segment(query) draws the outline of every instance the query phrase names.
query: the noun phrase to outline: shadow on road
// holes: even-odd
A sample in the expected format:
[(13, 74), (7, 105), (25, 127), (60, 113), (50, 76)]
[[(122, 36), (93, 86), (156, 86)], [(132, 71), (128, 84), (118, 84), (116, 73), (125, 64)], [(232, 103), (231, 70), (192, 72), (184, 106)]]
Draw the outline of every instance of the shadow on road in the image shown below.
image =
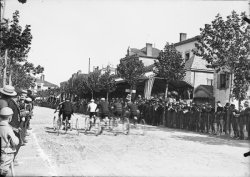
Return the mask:
[(173, 137), (179, 139), (189, 141), (198, 142), (203, 144), (214, 145), (227, 145), (237, 147), (250, 147), (250, 145), (248, 141), (246, 140), (235, 140), (231, 139), (228, 137), (217, 137), (209, 135), (204, 136), (206, 137), (196, 136), (191, 136), (183, 135), (181, 136), (173, 135)]

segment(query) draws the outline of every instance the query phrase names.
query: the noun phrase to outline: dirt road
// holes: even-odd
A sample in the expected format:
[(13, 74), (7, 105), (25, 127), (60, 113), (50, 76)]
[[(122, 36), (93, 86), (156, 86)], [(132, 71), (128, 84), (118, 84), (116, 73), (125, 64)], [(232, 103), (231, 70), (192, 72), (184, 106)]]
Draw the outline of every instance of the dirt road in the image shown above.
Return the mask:
[[(86, 135), (82, 133), (77, 137), (75, 130), (58, 136), (52, 129), (53, 110), (47, 108), (35, 107), (34, 116), (32, 120), (33, 134), (36, 138), (39, 145), (50, 161), (49, 166), (55, 171), (57, 175), (64, 176), (162, 176), (250, 176), (250, 158), (244, 158), (242, 154), (248, 151), (250, 146), (249, 141), (224, 139), (196, 133), (165, 128), (149, 127), (145, 136), (141, 135), (140, 132), (132, 131), (130, 135), (125, 135), (121, 134), (115, 136), (111, 133), (106, 132), (98, 137), (91, 134)], [(82, 126), (85, 118), (81, 115), (74, 115), (73, 122), (77, 116), (80, 122)]]

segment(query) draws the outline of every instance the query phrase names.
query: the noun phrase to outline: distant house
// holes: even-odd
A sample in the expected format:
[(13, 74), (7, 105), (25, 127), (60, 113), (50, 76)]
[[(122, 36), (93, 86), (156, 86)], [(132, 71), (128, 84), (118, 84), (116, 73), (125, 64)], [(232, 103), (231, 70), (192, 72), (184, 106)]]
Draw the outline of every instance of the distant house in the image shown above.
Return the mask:
[(146, 47), (142, 48), (143, 49), (132, 48), (128, 47), (127, 52), (127, 56), (137, 55), (139, 58), (140, 61), (141, 59), (144, 64), (144, 66), (149, 66), (153, 64), (154, 64), (154, 60), (159, 56), (160, 50), (151, 46), (153, 45), (150, 43), (146, 43)]
[[(196, 43), (199, 36), (196, 36), (192, 38), (186, 39), (187, 35), (186, 33), (180, 33), (180, 42), (174, 44), (176, 49), (177, 50), (182, 53), (182, 58), (185, 59), (185, 65), (186, 75), (184, 79), (187, 83), (190, 83), (193, 87), (193, 98), (198, 100), (211, 101), (214, 99), (213, 96), (214, 74), (214, 70), (206, 67), (208, 64), (206, 60), (201, 57), (196, 56), (192, 51), (195, 47), (195, 43)], [(195, 90), (198, 89), (197, 91)], [(200, 93), (203, 92), (202, 94)]]
[(93, 67), (93, 71), (98, 70), (102, 71), (101, 72), (101, 74), (103, 74), (107, 71), (109, 70), (111, 75), (113, 74), (114, 75), (118, 74), (117, 73), (117, 68), (115, 66), (108, 64), (110, 65), (108, 65), (105, 67), (99, 68), (99, 66), (95, 67)]
[(35, 78), (35, 86), (31, 87), (32, 90), (36, 93), (38, 91), (40, 91), (49, 89), (60, 88), (55, 84), (51, 83), (45, 80), (45, 75), (43, 74), (39, 77), (41, 78)]

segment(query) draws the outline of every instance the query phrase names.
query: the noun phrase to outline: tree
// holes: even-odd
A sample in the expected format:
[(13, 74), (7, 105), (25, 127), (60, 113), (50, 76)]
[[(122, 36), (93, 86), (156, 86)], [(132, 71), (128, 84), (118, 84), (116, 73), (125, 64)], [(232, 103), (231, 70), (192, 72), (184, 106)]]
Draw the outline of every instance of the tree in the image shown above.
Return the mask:
[(106, 99), (108, 100), (109, 93), (115, 90), (116, 86), (115, 79), (115, 75), (111, 74), (110, 70), (107, 70), (102, 76), (101, 74), (100, 81), (100, 85), (101, 89), (105, 90), (107, 94), (107, 98)]
[[(203, 57), (210, 65), (213, 68), (218, 72), (220, 68), (225, 67), (229, 69), (230, 71), (231, 80), (229, 88), (230, 89), (229, 98), (229, 103), (234, 92), (235, 98), (242, 100), (245, 96), (247, 91), (246, 82), (246, 72), (248, 72), (250, 68), (247, 59), (250, 51), (249, 47), (249, 43), (250, 37), (246, 22), (242, 19), (245, 17), (245, 13), (238, 14), (234, 11), (233, 11), (225, 20), (218, 14), (215, 18), (210, 24), (206, 24), (205, 27), (200, 29), (201, 33), (196, 46), (197, 50), (194, 51), (195, 55)], [(226, 130), (229, 134), (229, 115), (226, 122)]]
[[(224, 20), (219, 14), (215, 18), (210, 24), (206, 24), (205, 27), (200, 29), (201, 33), (196, 46), (197, 50), (194, 51), (195, 55), (203, 57), (211, 66), (213, 68), (219, 71), (221, 67), (225, 67), (229, 69), (231, 76), (229, 100), (230, 101), (232, 96), (232, 92), (234, 92), (236, 98), (241, 98), (242, 95), (245, 95), (246, 91), (245, 89), (241, 89), (242, 84), (238, 84), (244, 81), (243, 73), (249, 69), (248, 65), (245, 65), (250, 50), (248, 46), (250, 38), (246, 22), (242, 19), (245, 17), (245, 13), (238, 14), (234, 11)], [(241, 70), (242, 72), (243, 76), (239, 76), (239, 71), (237, 77), (234, 77), (234, 85), (233, 82), (233, 76), (236, 70)]]
[(89, 74), (86, 80), (84, 78), (83, 82), (85, 83), (83, 83), (85, 88), (86, 88), (87, 91), (91, 92), (92, 98), (94, 97), (94, 92), (99, 92), (101, 87), (100, 84), (100, 78), (101, 72), (100, 70), (96, 70), (90, 73)]
[(130, 86), (131, 93), (132, 95), (132, 90), (136, 90), (136, 86), (138, 82), (138, 81), (143, 75), (145, 73), (144, 69), (144, 65), (142, 61), (140, 60), (139, 60), (138, 56), (134, 55), (130, 56), (126, 56), (126, 57), (121, 59), (120, 62), (120, 63), (117, 67), (118, 76), (122, 78), (127, 81)]
[[(1, 28), (2, 36), (1, 51), (7, 51), (9, 62), (8, 66), (9, 72), (9, 84), (12, 84), (12, 79), (13, 69), (17, 63), (27, 62), (27, 55), (30, 49), (31, 42), (32, 38), (30, 27), (30, 25), (26, 25), (24, 30), (22, 30), (22, 28), (19, 24), (19, 12), (15, 11), (13, 15), (13, 20), (12, 20), (10, 25), (10, 29), (8, 29), (8, 25), (6, 25)], [(3, 55), (3, 53), (0, 54)], [(6, 66), (5, 66), (3, 67), (8, 67)]]
[[(156, 74), (158, 76), (164, 79), (164, 80), (166, 87), (164, 95), (164, 102), (166, 102), (167, 95), (168, 91), (168, 86), (170, 82), (175, 81), (179, 81), (183, 79), (185, 75), (185, 68), (184, 70), (185, 64), (180, 52), (178, 52), (173, 44), (166, 43), (166, 44), (163, 51), (160, 52), (158, 57), (154, 64), (155, 65), (155, 69), (154, 71)], [(165, 125), (166, 122), (165, 117), (165, 109), (166, 111), (165, 105), (167, 104), (164, 104), (163, 119), (163, 124)]]

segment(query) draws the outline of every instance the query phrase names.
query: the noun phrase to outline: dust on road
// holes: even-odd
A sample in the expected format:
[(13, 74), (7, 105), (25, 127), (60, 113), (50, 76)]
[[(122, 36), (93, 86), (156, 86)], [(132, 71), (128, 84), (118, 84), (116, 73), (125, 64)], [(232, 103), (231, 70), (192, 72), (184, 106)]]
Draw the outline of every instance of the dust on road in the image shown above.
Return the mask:
[[(66, 134), (62, 134), (58, 135), (52, 131), (52, 126), (53, 110), (46, 108), (35, 107), (35, 117), (32, 121), (33, 127), (41, 147), (48, 156), (55, 167), (58, 175), (63, 176), (78, 176), (82, 175), (87, 176), (163, 176), (250, 176), (249, 162), (249, 158), (244, 158), (243, 153), (249, 151), (249, 142), (236, 140), (223, 139), (195, 133), (176, 130), (172, 129), (151, 127), (147, 129), (147, 134), (143, 136), (136, 131), (132, 131), (131, 135), (126, 135), (120, 134), (116, 137), (111, 133), (105, 131), (103, 135), (97, 136), (90, 134), (86, 135), (82, 133), (77, 137), (75, 130)], [(80, 115), (74, 117), (81, 117), (79, 120), (82, 126), (84, 123), (84, 116)]]

